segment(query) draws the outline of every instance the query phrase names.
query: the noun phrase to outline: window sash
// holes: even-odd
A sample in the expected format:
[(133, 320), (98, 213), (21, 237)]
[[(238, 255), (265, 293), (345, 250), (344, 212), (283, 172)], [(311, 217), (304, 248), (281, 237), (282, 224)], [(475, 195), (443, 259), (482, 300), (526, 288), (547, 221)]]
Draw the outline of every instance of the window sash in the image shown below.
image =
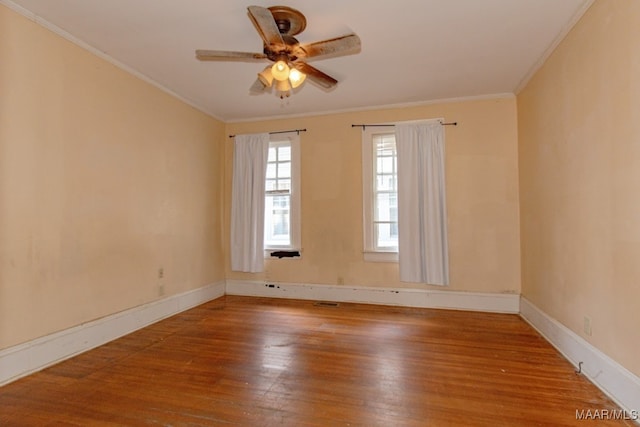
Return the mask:
[(391, 133), (373, 135), (371, 144), (374, 151), (373, 175), (373, 247), (373, 251), (397, 251), (398, 246), (397, 233), (398, 224), (397, 205), (397, 157), (395, 141), (395, 135)]
[(397, 177), (397, 158), (395, 142), (395, 135), (393, 131), (369, 128), (363, 131), (363, 199), (364, 243), (365, 261), (397, 261), (398, 245)]
[(291, 246), (290, 207), (290, 194), (279, 194), (273, 195), (267, 194), (265, 201), (265, 247), (280, 246)]
[(264, 243), (266, 255), (272, 250), (279, 249), (291, 250), (300, 249), (300, 203), (298, 187), (299, 183), (299, 140), (297, 135), (289, 136), (278, 135), (278, 137), (272, 137), (269, 147), (265, 187), (265, 220)]

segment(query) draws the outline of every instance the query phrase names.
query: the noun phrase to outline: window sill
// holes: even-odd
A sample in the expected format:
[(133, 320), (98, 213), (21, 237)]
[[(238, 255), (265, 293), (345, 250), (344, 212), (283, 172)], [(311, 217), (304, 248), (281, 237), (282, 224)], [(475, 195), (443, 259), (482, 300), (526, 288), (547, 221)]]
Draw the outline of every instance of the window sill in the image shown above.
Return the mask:
[(398, 262), (398, 252), (374, 252), (368, 251), (370, 252), (364, 251), (364, 260), (367, 262)]

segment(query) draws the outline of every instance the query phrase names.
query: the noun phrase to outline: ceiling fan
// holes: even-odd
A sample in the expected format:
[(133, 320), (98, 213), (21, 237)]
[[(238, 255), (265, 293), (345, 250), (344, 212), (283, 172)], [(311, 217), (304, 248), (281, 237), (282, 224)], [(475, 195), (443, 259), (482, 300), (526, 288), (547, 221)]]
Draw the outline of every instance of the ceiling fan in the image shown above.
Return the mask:
[(258, 79), (253, 86), (265, 91), (274, 86), (280, 98), (288, 97), (291, 90), (302, 84), (306, 77), (326, 89), (331, 89), (337, 84), (337, 80), (307, 63), (306, 59), (312, 59), (332, 57), (357, 53), (360, 49), (361, 43), (359, 37), (353, 33), (326, 40), (301, 45), (294, 36), (302, 32), (306, 27), (306, 18), (302, 13), (292, 8), (284, 6), (274, 6), (267, 8), (256, 6), (248, 6), (248, 13), (256, 29), (263, 41), (263, 53), (209, 50), (196, 50), (196, 58), (203, 61), (218, 61), (223, 60), (242, 61), (268, 60), (274, 62), (258, 74)]

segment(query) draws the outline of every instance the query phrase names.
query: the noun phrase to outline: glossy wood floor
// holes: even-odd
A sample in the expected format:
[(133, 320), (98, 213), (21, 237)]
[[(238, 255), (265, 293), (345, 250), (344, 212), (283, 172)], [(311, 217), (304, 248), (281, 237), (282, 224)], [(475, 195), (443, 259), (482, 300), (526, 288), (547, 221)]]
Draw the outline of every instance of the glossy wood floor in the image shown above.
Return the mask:
[(191, 426), (507, 426), (634, 425), (629, 421), (577, 421), (576, 411), (616, 410), (616, 406), (583, 377), (517, 315), (479, 313), (342, 304), (337, 307), (317, 306), (312, 302), (226, 296), (188, 311), (45, 370), (0, 388), (0, 426), (136, 426), (140, 425)]

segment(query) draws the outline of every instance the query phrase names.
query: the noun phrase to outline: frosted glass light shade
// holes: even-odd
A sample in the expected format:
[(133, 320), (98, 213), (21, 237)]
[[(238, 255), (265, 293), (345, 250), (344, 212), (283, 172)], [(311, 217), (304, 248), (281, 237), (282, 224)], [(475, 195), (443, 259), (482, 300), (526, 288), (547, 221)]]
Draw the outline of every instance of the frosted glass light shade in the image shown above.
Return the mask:
[(258, 73), (258, 77), (259, 79), (265, 87), (271, 87), (274, 78), (271, 71), (271, 66), (267, 66), (262, 72)]
[(279, 80), (276, 81), (276, 89), (281, 92), (286, 92), (290, 90), (291, 88), (291, 84), (290, 86), (289, 80), (286, 79), (281, 81)]
[(302, 84), (306, 78), (306, 75), (298, 70), (294, 68), (292, 68), (289, 75), (289, 79), (293, 88), (295, 88)]
[(290, 68), (285, 61), (279, 60), (272, 66), (271, 71), (274, 79), (278, 81), (286, 81), (289, 77), (290, 72)]

